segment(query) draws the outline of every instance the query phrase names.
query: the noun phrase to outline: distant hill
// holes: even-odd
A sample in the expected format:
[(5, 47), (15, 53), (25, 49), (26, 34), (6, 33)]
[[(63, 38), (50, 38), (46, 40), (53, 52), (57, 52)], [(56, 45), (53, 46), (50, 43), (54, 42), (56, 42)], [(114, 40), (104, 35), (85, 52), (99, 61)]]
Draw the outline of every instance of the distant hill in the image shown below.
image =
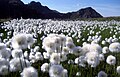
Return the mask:
[(63, 13), (57, 12), (59, 11), (49, 9), (47, 6), (41, 6), (43, 5), (39, 2), (37, 2), (33, 1), (28, 4), (24, 4), (21, 0), (0, 0), (0, 18), (19, 18), (23, 17), (24, 18), (34, 18), (49, 19), (70, 19), (85, 18), (102, 18), (103, 16), (101, 15), (92, 8), (90, 7), (84, 8), (79, 10), (75, 12)]

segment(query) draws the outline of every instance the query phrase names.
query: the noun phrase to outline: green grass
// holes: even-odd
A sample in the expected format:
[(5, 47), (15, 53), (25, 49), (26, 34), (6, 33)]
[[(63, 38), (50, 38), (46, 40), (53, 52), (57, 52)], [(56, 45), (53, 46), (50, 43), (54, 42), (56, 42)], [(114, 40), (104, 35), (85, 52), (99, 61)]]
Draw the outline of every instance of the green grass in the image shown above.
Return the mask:
[(10, 18), (6, 19), (0, 19), (0, 23), (7, 22), (5, 21), (10, 21), (12, 19)]

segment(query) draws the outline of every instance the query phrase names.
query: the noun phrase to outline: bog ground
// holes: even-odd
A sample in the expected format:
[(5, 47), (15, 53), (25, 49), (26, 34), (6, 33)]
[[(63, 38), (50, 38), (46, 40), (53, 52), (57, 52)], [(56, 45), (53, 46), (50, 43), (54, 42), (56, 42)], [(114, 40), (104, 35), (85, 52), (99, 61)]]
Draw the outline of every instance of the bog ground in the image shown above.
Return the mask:
[(3, 77), (120, 77), (120, 21), (110, 20), (101, 21), (95, 20), (91, 21), (83, 20), (85, 21), (76, 20), (72, 21), (72, 20), (67, 21), (61, 20), (53, 20), (29, 19), (15, 19), (1, 23), (0, 28), (0, 76)]

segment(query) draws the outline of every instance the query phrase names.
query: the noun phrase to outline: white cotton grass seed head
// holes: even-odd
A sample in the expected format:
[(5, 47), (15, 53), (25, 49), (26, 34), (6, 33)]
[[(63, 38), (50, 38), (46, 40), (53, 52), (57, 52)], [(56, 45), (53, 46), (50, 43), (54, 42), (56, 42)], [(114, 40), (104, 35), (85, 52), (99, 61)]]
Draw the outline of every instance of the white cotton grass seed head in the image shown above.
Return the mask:
[(30, 45), (31, 46), (35, 41), (33, 37), (34, 36), (30, 34), (26, 34), (26, 37), (28, 45)]
[(80, 41), (80, 39), (77, 39), (77, 43), (81, 42)]
[(0, 43), (0, 50), (4, 49), (5, 47), (6, 49), (6, 45), (4, 43)]
[(55, 52), (59, 53), (63, 52), (61, 50), (61, 46), (60, 45), (56, 45), (55, 47), (55, 49), (56, 47)]
[(78, 60), (79, 66), (85, 67), (86, 65), (86, 57), (84, 56), (80, 56)]
[(66, 47), (70, 50), (72, 50), (75, 46), (73, 42), (66, 42)]
[(46, 52), (43, 52), (43, 55), (44, 59), (49, 59), (50, 58), (50, 54)]
[(90, 43), (93, 44), (98, 44), (100, 42), (96, 39), (95, 39)]
[(34, 52), (38, 52), (40, 49), (40, 47), (39, 46), (35, 46), (34, 51)]
[(67, 55), (68, 53), (69, 55), (69, 49), (67, 47), (63, 47), (63, 49), (62, 53)]
[(8, 49), (10, 48), (5, 48), (1, 50), (0, 51), (0, 57), (2, 58), (9, 59), (11, 55), (11, 50)]
[(22, 74), (21, 72), (21, 77), (38, 77), (38, 73), (36, 69), (33, 67), (26, 67), (28, 68), (24, 68)]
[(12, 57), (15, 58), (19, 58), (23, 56), (23, 51), (20, 49), (16, 49), (12, 50)]
[(9, 39), (4, 39), (3, 41), (5, 44), (8, 40)]
[(81, 72), (77, 72), (76, 75), (77, 77), (81, 76)]
[(78, 64), (79, 62), (79, 58), (76, 58), (75, 60), (75, 64)]
[(52, 55), (52, 52), (53, 54), (56, 50), (49, 48), (46, 49), (48, 54), (51, 55)]
[(68, 64), (74, 64), (74, 61), (72, 60), (68, 60)]
[(22, 70), (22, 68), (20, 64), (19, 58), (13, 58), (15, 59), (11, 59), (10, 62), (10, 70), (11, 72), (15, 71)]
[(103, 54), (99, 54), (99, 59), (100, 61), (104, 61), (105, 59)]
[(42, 56), (41, 52), (36, 52), (35, 54), (35, 58), (38, 62), (38, 60), (43, 60), (43, 56)]
[(73, 44), (73, 41), (71, 37), (66, 37), (66, 42), (72, 42)]
[(89, 46), (91, 46), (90, 49), (90, 51), (95, 52), (101, 53), (102, 51), (102, 47), (98, 44), (93, 43)]
[(92, 51), (94, 52), (88, 52), (86, 55), (86, 60), (89, 65), (91, 65), (91, 67), (97, 67), (95, 66), (99, 65), (100, 62), (99, 57), (99, 53), (97, 52)]
[(29, 56), (28, 51), (25, 51), (23, 54), (26, 59), (28, 59)]
[(120, 52), (120, 43), (118, 42), (113, 42), (115, 43), (111, 43), (109, 46), (110, 53), (111, 52)]
[(55, 50), (55, 45), (53, 41), (52, 42), (50, 37), (47, 37), (43, 39), (42, 45), (44, 45), (41, 47), (47, 51), (49, 51), (46, 49), (50, 49), (48, 48)]
[(102, 53), (105, 54), (109, 52), (109, 48), (107, 47), (103, 47), (102, 49)]
[(74, 46), (72, 53), (77, 56), (81, 55), (82, 47), (78, 46), (76, 46), (75, 48)]
[(66, 42), (66, 36), (64, 34), (60, 34), (59, 36), (61, 41), (64, 47), (64, 43)]
[(45, 50), (46, 50), (48, 53), (50, 49), (51, 50), (55, 51), (55, 43), (54, 43), (49, 40), (49, 41), (46, 42), (45, 46), (43, 45)]
[(90, 51), (90, 49), (91, 45), (87, 43), (83, 43), (85, 44), (83, 45), (81, 54), (84, 55), (88, 52)]
[(65, 68), (62, 72), (62, 76), (60, 77), (68, 77), (68, 72)]
[(60, 54), (58, 53), (53, 53), (50, 57), (50, 63), (55, 64), (59, 64), (60, 62)]
[(111, 65), (115, 65), (116, 63), (116, 57), (115, 57), (111, 55), (109, 55), (106, 60), (107, 63)]
[(52, 40), (56, 46), (57, 45), (60, 46), (61, 45), (61, 41), (60, 37), (53, 37)]
[(11, 59), (9, 63), (10, 63), (10, 70), (11, 72), (20, 71), (26, 67), (27, 67), (31, 66), (30, 62), (26, 59), (20, 58), (14, 58), (12, 59)]
[(28, 45), (26, 37), (26, 34), (19, 34), (15, 35), (12, 39), (12, 47), (15, 49), (25, 49), (29, 46)]
[(42, 64), (41, 69), (42, 72), (48, 72), (50, 67), (51, 66), (47, 63), (43, 63), (45, 64)]
[(101, 44), (104, 45), (106, 44), (106, 41), (103, 40)]
[(30, 59), (35, 59), (35, 53), (34, 52), (30, 52), (29, 55), (29, 59), (32, 60)]
[[(5, 66), (6, 69), (9, 66), (9, 61), (7, 61), (6, 59), (2, 58), (0, 59), (0, 68), (2, 68), (0, 72), (5, 72), (5, 71), (1, 71), (4, 70), (4, 67), (2, 68), (2, 66)], [(6, 72), (7, 72), (7, 71)]]
[(83, 42), (82, 46), (83, 44), (83, 46), (87, 44), (87, 42)]
[(117, 40), (119, 39), (116, 38), (112, 39), (112, 41), (113, 43), (119, 41)]
[(108, 77), (108, 75), (103, 71), (101, 71), (99, 72), (97, 77)]
[(5, 43), (5, 44), (7, 47), (11, 47), (11, 39), (8, 39), (10, 40)]
[(0, 75), (7, 75), (9, 73), (9, 69), (8, 66), (4, 65), (0, 67)]
[(62, 62), (67, 60), (67, 58), (66, 54), (60, 54), (60, 61), (62, 61)]
[(119, 75), (120, 73), (120, 66), (117, 66), (116, 70)]
[(49, 76), (52, 77), (62, 77), (62, 75), (64, 68), (60, 65), (52, 65), (49, 70)]

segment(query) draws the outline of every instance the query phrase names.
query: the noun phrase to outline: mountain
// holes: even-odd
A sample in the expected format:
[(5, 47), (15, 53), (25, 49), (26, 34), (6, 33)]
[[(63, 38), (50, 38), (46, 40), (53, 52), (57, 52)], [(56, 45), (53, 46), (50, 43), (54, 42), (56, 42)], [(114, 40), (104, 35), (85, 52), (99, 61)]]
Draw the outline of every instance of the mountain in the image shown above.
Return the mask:
[(80, 9), (79, 11), (73, 12), (72, 13), (70, 17), (73, 18), (73, 19), (78, 17), (79, 18), (101, 18), (102, 16), (92, 8), (91, 7), (87, 7), (87, 8)]
[(65, 13), (61, 13), (55, 10), (52, 10), (50, 9), (46, 6), (41, 6), (43, 5), (39, 2), (31, 1), (30, 3), (26, 4), (25, 4), (20, 0), (0, 0), (0, 18), (19, 18), (23, 17), (24, 18), (34, 18), (49, 19), (69, 19), (84, 18), (102, 18), (103, 16), (101, 15), (92, 8), (90, 7), (85, 8), (78, 10), (80, 11)]
[(47, 6), (42, 6), (40, 2), (37, 2), (33, 1), (31, 2), (27, 5), (27, 6), (33, 10), (36, 10), (36, 12), (43, 15), (44, 17), (42, 18), (60, 18), (60, 16), (62, 13), (57, 12), (57, 11), (49, 9)]
[(34, 10), (30, 8), (26, 7), (28, 6), (26, 5), (20, 0), (0, 0), (0, 18), (18, 18), (22, 17), (27, 18), (32, 18), (33, 16), (33, 18), (38, 16), (39, 17), (38, 15), (40, 14), (37, 14), (36, 10)]

